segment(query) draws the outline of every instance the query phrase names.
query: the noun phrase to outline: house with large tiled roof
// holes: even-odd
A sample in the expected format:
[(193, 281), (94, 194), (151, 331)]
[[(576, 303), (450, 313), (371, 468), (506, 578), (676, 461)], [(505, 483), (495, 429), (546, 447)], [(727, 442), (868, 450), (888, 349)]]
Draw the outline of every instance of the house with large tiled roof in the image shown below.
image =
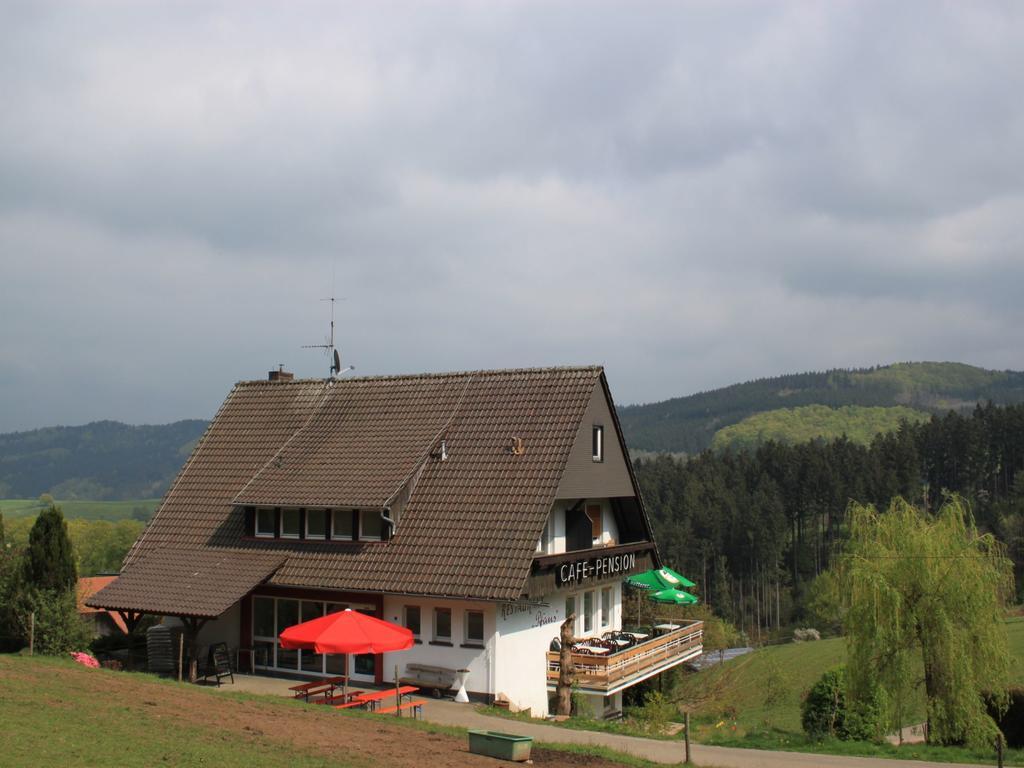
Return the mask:
[[(622, 580), (661, 563), (631, 467), (604, 372), (600, 367), (504, 370), (346, 379), (294, 380), (289, 373), (272, 372), (267, 380), (241, 382), (233, 388), (125, 561), (120, 577), (88, 600), (91, 606), (121, 612), (131, 626), (145, 613), (178, 618), (197, 635), (199, 643), (227, 642), (246, 666), (264, 673), (309, 676), (347, 674), (354, 681), (389, 681), (396, 666), (421, 665), (467, 670), (470, 694), (546, 714), (558, 674), (558, 655), (548, 649), (566, 615), (576, 614), (576, 637), (593, 639), (592, 654), (581, 647), (579, 685), (597, 714), (618, 711), (622, 690), (700, 653), (699, 631), (644, 638), (622, 652), (596, 644), (623, 626)], [(414, 649), (402, 653), (350, 657), (282, 649), (276, 637), (287, 626), (347, 607), (410, 627), (418, 639)]]

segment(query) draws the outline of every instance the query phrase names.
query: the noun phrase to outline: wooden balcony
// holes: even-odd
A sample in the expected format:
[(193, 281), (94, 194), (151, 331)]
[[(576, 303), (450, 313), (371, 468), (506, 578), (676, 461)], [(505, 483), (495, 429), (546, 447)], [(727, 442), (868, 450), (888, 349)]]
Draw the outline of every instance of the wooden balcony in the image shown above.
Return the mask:
[[(573, 653), (572, 658), (580, 691), (608, 695), (618, 692), (654, 675), (697, 657), (702, 653), (703, 622), (697, 621), (683, 624), (677, 628), (644, 640), (632, 647), (604, 656)], [(557, 686), (560, 669), (559, 652), (547, 652), (547, 678), (549, 690)]]

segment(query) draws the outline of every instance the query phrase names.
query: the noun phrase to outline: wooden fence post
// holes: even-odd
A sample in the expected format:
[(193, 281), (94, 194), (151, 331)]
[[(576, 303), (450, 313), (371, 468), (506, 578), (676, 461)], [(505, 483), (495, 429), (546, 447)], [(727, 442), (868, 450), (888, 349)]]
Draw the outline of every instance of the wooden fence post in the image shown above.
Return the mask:
[(183, 653), (184, 633), (180, 633), (179, 636), (179, 644), (178, 667), (178, 683), (182, 682)]
[(34, 653), (34, 636), (35, 612), (31, 610), (30, 615), (29, 640), (29, 654), (31, 657)]
[(691, 755), (690, 730), (690, 716), (689, 712), (684, 712), (684, 727), (685, 749), (685, 764), (689, 765), (692, 764)]
[(996, 744), (997, 762), (998, 768), (1003, 768), (1004, 764), (1003, 745), (1003, 737), (1000, 732), (996, 737)]

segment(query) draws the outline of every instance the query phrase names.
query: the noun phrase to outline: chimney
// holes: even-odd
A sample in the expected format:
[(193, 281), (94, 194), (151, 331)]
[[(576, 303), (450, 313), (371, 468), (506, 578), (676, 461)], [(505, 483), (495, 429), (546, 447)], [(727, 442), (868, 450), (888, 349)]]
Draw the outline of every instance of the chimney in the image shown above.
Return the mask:
[(276, 381), (281, 382), (291, 381), (295, 378), (293, 373), (284, 371), (283, 364), (279, 364), (278, 370), (274, 371), (269, 371), (268, 376), (268, 380), (272, 382)]

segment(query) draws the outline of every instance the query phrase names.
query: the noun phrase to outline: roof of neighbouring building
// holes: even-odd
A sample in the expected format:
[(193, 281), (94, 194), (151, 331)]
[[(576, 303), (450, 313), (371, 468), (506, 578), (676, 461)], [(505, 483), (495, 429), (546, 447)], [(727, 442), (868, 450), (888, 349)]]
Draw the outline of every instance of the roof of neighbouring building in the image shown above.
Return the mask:
[(86, 616), (101, 613), (106, 613), (121, 631), (127, 633), (127, 627), (123, 619), (119, 614), (100, 608), (96, 608), (86, 605), (86, 601), (96, 593), (110, 584), (117, 579), (116, 574), (90, 577), (80, 577), (77, 583), (76, 594), (77, 612), (81, 615)]
[[(146, 601), (165, 604), (167, 613), (213, 617), (223, 609), (215, 591), (188, 587), (180, 575), (194, 560), (206, 579), (235, 585), (234, 591), (266, 579), (272, 585), (506, 600), (519, 598), (570, 451), (596, 386), (608, 390), (600, 366), (486, 371), (351, 379), (241, 382), (234, 387), (126, 560), (121, 579), (91, 599), (92, 606), (155, 611)], [(405, 492), (408, 496), (393, 538), (386, 542), (255, 541), (245, 535), (245, 506), (292, 506), (384, 509)], [(523, 440), (521, 456), (508, 449), (514, 437)], [(442, 439), (448, 455), (444, 462), (439, 455)]]

